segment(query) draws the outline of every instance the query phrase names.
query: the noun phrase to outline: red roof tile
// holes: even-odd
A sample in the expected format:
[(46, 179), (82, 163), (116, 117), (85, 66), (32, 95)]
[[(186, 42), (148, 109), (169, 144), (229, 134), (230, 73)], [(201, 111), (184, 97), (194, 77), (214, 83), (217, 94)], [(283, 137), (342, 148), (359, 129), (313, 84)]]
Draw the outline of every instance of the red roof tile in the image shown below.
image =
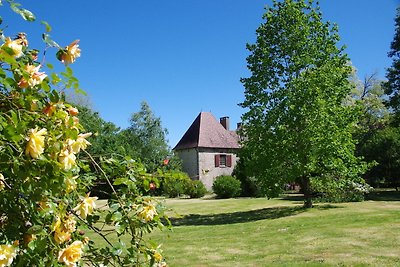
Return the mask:
[(210, 112), (201, 112), (197, 117), (189, 128), (175, 147), (174, 150), (178, 150), (185, 149), (201, 147), (206, 148), (239, 148), (238, 135), (233, 131), (226, 130), (216, 119)]

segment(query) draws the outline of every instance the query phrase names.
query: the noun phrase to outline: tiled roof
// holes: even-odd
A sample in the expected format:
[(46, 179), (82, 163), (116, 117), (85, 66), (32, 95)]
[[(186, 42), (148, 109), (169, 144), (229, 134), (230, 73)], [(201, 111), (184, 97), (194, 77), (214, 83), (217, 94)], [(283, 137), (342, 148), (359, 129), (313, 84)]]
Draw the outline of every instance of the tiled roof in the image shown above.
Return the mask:
[(178, 150), (185, 149), (201, 147), (206, 148), (239, 148), (238, 135), (233, 131), (226, 130), (216, 119), (210, 112), (201, 112), (197, 117), (189, 128), (175, 147), (174, 150)]

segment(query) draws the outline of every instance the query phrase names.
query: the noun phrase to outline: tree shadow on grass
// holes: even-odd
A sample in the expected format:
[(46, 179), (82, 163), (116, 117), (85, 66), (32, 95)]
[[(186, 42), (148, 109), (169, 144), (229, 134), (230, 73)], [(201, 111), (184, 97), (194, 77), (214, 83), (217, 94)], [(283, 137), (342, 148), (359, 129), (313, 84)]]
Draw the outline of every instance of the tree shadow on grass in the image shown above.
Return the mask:
[(295, 202), (299, 202), (304, 201), (304, 196), (303, 194), (295, 193), (288, 193), (281, 195), (281, 197), (279, 197), (279, 199), (284, 200)]
[[(276, 207), (266, 208), (254, 210), (234, 212), (230, 213), (212, 214), (201, 215), (199, 214), (192, 214), (186, 215), (180, 218), (170, 218), (171, 224), (174, 226), (179, 226), (212, 225), (219, 225), (239, 223), (243, 223), (261, 220), (272, 219), (276, 219), (284, 217), (293, 216), (304, 212), (308, 210), (302, 206), (285, 206), (281, 207)], [(323, 209), (338, 208), (338, 206), (327, 204), (329, 205), (318, 205), (313, 208), (319, 209)]]
[(366, 196), (367, 201), (368, 200), (379, 201), (400, 201), (400, 191), (396, 191), (393, 189), (378, 189), (374, 191), (373, 191)]

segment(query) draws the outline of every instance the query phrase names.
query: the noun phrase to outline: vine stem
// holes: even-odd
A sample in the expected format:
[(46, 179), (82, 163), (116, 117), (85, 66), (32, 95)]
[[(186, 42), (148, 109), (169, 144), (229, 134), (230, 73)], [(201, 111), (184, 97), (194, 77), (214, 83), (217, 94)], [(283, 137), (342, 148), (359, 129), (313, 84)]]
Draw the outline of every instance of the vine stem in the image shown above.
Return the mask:
[(130, 214), (126, 211), (124, 207), (124, 203), (118, 195), (118, 194), (111, 182), (108, 176), (105, 172), (101, 167), (85, 149), (84, 151), (89, 158), (90, 158), (92, 162), (96, 167), (102, 174), (106, 180), (108, 184), (111, 188), (116, 197), (121, 208), (124, 214), (129, 222), (129, 229), (131, 233), (132, 239), (136, 241), (135, 234), (136, 233), (135, 228), (133, 225), (133, 222), (129, 215)]

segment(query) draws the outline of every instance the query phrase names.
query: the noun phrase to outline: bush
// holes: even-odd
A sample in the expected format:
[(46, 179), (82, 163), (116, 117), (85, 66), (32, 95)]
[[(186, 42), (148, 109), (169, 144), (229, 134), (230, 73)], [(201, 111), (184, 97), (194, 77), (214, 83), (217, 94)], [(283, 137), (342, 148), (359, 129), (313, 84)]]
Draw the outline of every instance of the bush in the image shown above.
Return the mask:
[(263, 196), (262, 192), (260, 191), (260, 187), (257, 183), (257, 179), (253, 176), (249, 176), (246, 172), (245, 163), (243, 159), (239, 159), (233, 171), (232, 176), (233, 176), (241, 182), (241, 196), (246, 197), (259, 197)]
[(232, 176), (218, 176), (214, 182), (212, 188), (214, 192), (217, 196), (219, 198), (230, 198), (239, 196), (241, 192), (241, 182), (234, 177)]
[(187, 188), (185, 193), (191, 197), (189, 198), (200, 198), (204, 196), (207, 192), (207, 190), (202, 182), (198, 180), (192, 180), (187, 184)]
[(187, 174), (183, 172), (179, 171), (169, 170), (159, 174), (161, 177), (159, 178), (160, 182), (160, 188), (161, 194), (171, 198), (178, 197), (182, 195), (186, 195), (187, 193), (188, 184), (192, 181), (191, 180)]
[(346, 180), (340, 180), (338, 181), (332, 182), (328, 184), (315, 183), (313, 186), (313, 190), (317, 196), (316, 201), (325, 202), (332, 202), (336, 203), (345, 202), (359, 202), (365, 200), (365, 195), (372, 191), (374, 189), (366, 183), (362, 181), (357, 182)]

